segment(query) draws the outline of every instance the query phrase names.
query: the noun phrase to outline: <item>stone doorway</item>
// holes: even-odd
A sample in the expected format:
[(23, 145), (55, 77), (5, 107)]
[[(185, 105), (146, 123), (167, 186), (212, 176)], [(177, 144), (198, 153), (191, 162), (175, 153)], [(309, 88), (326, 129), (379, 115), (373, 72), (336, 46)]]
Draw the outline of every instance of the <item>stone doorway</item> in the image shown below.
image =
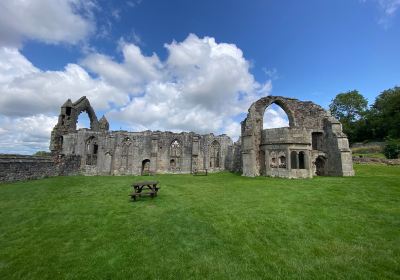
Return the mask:
[(325, 158), (321, 156), (317, 157), (317, 158), (315, 162), (316, 170), (316, 175), (319, 176), (324, 176), (325, 174)]
[(150, 173), (150, 160), (148, 159), (146, 159), (142, 161), (142, 166), (141, 175), (146, 175)]

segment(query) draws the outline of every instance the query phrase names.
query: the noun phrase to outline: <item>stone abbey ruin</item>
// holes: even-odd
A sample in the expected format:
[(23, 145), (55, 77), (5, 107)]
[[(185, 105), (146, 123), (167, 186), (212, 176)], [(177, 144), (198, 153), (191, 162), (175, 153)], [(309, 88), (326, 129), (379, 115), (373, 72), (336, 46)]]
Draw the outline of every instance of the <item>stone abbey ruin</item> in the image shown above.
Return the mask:
[[(316, 175), (339, 176), (354, 176), (351, 153), (347, 137), (342, 131), (342, 125), (321, 107), (311, 102), (304, 102), (294, 99), (277, 96), (267, 96), (253, 103), (249, 109), (247, 117), (242, 123), (241, 139), (235, 143), (226, 135), (216, 136), (212, 134), (201, 135), (193, 132), (178, 133), (155, 131), (134, 132), (122, 131), (109, 131), (109, 124), (104, 115), (99, 121), (86, 96), (73, 103), (68, 99), (62, 106), (58, 121), (51, 134), (50, 149), (55, 158), (72, 157), (79, 158), (80, 172), (86, 175), (138, 175), (146, 173), (189, 173), (206, 169), (211, 172), (226, 170), (240, 172), (245, 176), (271, 176), (291, 178), (308, 178)], [(289, 119), (289, 127), (269, 129), (263, 129), (263, 117), (265, 109), (273, 103), (279, 105), (286, 113)], [(87, 112), (90, 120), (90, 129), (76, 129), (78, 117), (82, 112)]]

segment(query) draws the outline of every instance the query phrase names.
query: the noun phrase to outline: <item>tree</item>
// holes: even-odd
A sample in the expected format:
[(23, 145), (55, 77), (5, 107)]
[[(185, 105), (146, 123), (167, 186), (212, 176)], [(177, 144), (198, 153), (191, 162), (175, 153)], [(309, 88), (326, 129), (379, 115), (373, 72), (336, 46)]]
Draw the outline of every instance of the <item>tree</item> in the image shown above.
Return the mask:
[(367, 109), (368, 101), (356, 90), (352, 90), (354, 91), (349, 91), (345, 93), (338, 94), (329, 106), (330, 109), (333, 116), (340, 120), (345, 119), (350, 122), (353, 122), (359, 119), (364, 114)]
[(400, 87), (394, 87), (393, 89), (389, 89), (382, 92), (376, 99), (369, 113), (368, 119), (371, 125), (371, 129), (373, 130), (374, 137), (378, 139), (384, 139), (387, 137), (400, 139)]
[[(364, 136), (362, 131), (365, 127), (365, 121), (364, 117), (367, 110), (368, 101), (356, 90), (352, 90), (344, 93), (340, 93), (334, 98), (329, 106), (331, 113), (335, 117), (341, 122), (343, 126), (343, 130), (347, 135), (350, 142), (358, 141)], [(358, 129), (362, 127), (364, 128), (362, 130)]]

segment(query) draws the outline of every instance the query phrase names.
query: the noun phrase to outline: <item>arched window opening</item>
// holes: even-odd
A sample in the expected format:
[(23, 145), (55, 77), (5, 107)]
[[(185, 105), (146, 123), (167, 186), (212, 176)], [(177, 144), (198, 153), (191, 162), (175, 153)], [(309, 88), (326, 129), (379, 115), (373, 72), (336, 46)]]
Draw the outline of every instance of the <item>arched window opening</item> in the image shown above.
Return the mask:
[(290, 157), (291, 165), (291, 169), (297, 169), (297, 153), (296, 151), (292, 151)]
[(279, 159), (279, 168), (286, 168), (286, 157), (284, 156), (280, 156)]
[(313, 132), (312, 135), (312, 149), (315, 150), (320, 150), (322, 149), (323, 133), (321, 132)]
[(90, 129), (90, 119), (88, 114), (85, 110), (84, 112), (80, 113), (77, 120), (77, 129), (81, 129), (83, 128)]
[(121, 148), (121, 167), (124, 168), (128, 168), (129, 153), (132, 141), (131, 140), (129, 137), (127, 137), (122, 141)]
[(301, 151), (301, 153), (300, 151), (298, 155), (299, 159), (299, 169), (305, 169), (305, 153)]
[(173, 140), (170, 146), (170, 156), (173, 157), (180, 157), (181, 155), (181, 145), (179, 141), (178, 140), (174, 140), (174, 142)]
[(271, 157), (270, 163), (270, 167), (273, 168), (277, 168), (277, 161), (275, 157)]
[(289, 120), (288, 116), (284, 110), (278, 105), (274, 103), (273, 103), (265, 109), (263, 119), (263, 129), (267, 129), (285, 127), (289, 127)]
[(210, 148), (209, 154), (210, 158), (210, 168), (219, 168), (220, 166), (220, 144), (217, 142), (219, 141), (214, 140), (211, 145)]
[(317, 157), (317, 158), (315, 162), (316, 171), (316, 175), (320, 176), (324, 176), (325, 174), (325, 158), (321, 156)]
[(71, 109), (73, 108), (69, 107), (66, 107), (66, 115), (69, 116), (71, 115)]
[(93, 136), (86, 141), (86, 165), (96, 165), (97, 163), (98, 146), (97, 139)]
[(177, 139), (173, 140), (170, 146), (170, 167), (171, 171), (174, 171), (178, 169), (180, 165), (182, 153), (182, 146), (181, 144)]

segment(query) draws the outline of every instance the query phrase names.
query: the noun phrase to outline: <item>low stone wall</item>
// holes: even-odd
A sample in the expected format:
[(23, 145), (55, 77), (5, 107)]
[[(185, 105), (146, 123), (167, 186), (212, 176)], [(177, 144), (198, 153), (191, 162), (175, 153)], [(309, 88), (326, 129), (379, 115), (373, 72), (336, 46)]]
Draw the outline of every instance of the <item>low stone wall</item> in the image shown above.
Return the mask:
[(80, 156), (68, 156), (55, 159), (48, 157), (29, 156), (19, 155), (0, 155), (0, 182), (9, 182), (27, 180), (64, 175), (75, 175), (79, 173), (80, 163)]
[(365, 164), (378, 164), (395, 165), (400, 165), (400, 159), (391, 159), (377, 158), (359, 157), (353, 157), (353, 161), (354, 163)]

